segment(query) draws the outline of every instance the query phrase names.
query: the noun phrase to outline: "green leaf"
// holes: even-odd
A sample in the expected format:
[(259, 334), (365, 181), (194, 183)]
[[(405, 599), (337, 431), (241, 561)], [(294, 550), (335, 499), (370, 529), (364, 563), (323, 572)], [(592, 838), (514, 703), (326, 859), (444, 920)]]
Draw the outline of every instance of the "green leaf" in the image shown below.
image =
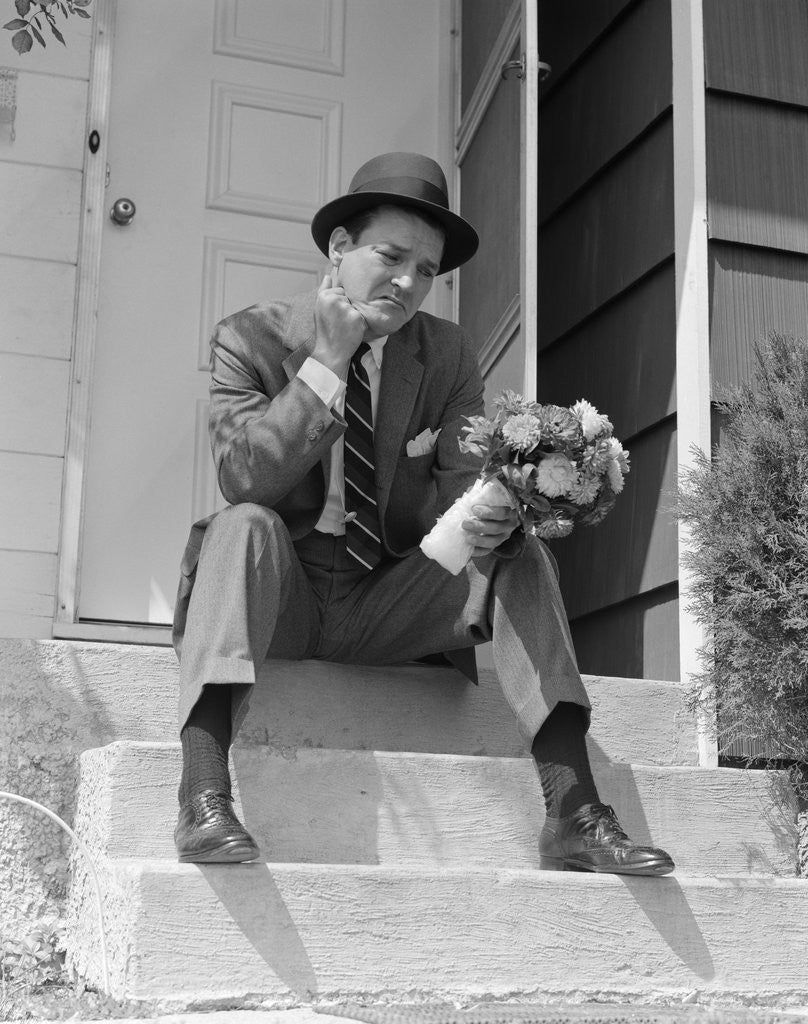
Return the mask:
[(31, 24), (30, 28), (37, 41), (45, 48), (46, 44), (44, 38), (35, 26)]
[(28, 22), (19, 18), (15, 18), (3, 25), (3, 27), (10, 30), (17, 29), (28, 29)]
[(22, 19), (28, 14), (32, 4), (32, 0), (15, 0), (15, 6), (18, 13)]
[(91, 0), (72, 0), (72, 5), (77, 8), (80, 7), (85, 7), (90, 6)]
[(92, 16), (85, 11), (79, 8), (76, 8), (73, 13), (84, 19), (90, 19)]
[(55, 24), (51, 23), (51, 30), (56, 39), (64, 45), (66, 45), (64, 38), (61, 33), (58, 29)]
[(18, 31), (12, 38), (12, 44), (14, 48), (19, 54), (23, 54), (29, 52), (33, 45), (33, 41), (30, 35), (27, 31)]

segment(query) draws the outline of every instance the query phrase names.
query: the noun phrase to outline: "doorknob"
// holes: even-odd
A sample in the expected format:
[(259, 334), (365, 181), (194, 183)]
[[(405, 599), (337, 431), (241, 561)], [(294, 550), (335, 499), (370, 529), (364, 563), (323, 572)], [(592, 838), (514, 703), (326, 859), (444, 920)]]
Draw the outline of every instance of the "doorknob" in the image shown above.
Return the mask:
[[(520, 59), (510, 60), (504, 63), (501, 67), (501, 75), (502, 79), (507, 79), (512, 71), (515, 71), (517, 79), (524, 79), (526, 72), (526, 60), (524, 54)], [(552, 73), (552, 68), (550, 64), (544, 61), (537, 61), (537, 71), (539, 81), (543, 81)]]
[(521, 80), (525, 75), (525, 60), (524, 56), (522, 58), (508, 61), (504, 63), (501, 68), (501, 75), (502, 79), (507, 79), (511, 71), (516, 71), (516, 77)]
[(128, 226), (134, 218), (136, 211), (136, 207), (133, 201), (130, 199), (122, 197), (117, 199), (110, 210), (110, 217), (113, 222), (121, 226)]

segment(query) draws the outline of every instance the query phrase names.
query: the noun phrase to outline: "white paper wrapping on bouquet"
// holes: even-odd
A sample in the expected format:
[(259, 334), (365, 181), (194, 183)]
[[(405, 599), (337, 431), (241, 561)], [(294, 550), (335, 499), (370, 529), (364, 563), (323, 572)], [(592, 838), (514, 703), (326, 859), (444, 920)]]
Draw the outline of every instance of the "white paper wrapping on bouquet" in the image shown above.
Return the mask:
[(426, 556), (436, 561), (454, 575), (458, 575), (470, 559), (475, 543), (474, 536), (462, 528), (463, 521), (474, 517), (472, 507), (479, 504), (486, 505), (515, 507), (516, 502), (513, 497), (499, 480), (493, 479), (486, 481), (478, 479), (471, 488), (458, 498), (443, 516), (439, 518), (429, 534), (422, 539), (420, 547)]

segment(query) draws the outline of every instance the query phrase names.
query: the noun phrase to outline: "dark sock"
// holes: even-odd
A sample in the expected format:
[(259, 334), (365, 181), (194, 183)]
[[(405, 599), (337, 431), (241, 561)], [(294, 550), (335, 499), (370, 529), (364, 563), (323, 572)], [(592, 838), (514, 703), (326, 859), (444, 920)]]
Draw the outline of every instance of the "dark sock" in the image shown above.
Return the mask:
[(183, 767), (178, 799), (182, 805), (198, 792), (209, 789), (231, 796), (231, 784), (228, 765), (228, 754), (231, 741), (232, 721), (232, 687), (228, 685), (206, 685), (181, 732)]
[(535, 737), (531, 750), (538, 768), (548, 816), (556, 818), (566, 817), (583, 805), (600, 801), (592, 774), (585, 740), (586, 722), (584, 708), (569, 702), (561, 702), (556, 705)]

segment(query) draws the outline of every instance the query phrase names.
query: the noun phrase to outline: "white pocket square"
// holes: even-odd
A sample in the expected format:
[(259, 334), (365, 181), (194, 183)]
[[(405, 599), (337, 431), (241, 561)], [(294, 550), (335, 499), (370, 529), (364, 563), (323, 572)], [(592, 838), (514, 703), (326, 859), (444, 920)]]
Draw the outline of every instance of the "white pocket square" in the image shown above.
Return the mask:
[(437, 442), (437, 438), (441, 428), (434, 431), (427, 428), (413, 439), (407, 442), (406, 449), (408, 457), (414, 457), (426, 454), (433, 450)]

